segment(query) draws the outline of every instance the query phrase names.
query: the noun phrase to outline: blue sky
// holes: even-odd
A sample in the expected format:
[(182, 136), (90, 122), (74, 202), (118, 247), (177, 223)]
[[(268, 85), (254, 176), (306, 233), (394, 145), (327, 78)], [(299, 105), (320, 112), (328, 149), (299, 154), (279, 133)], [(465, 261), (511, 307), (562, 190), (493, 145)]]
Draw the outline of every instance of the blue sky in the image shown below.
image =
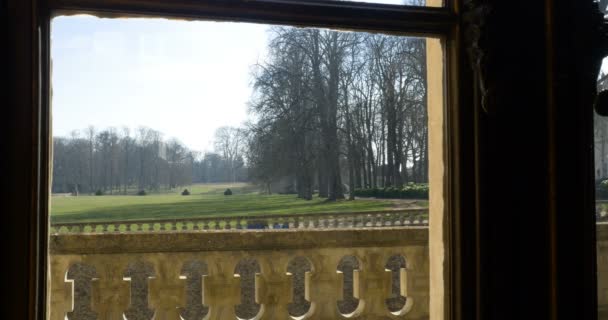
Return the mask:
[[(129, 127), (134, 130), (141, 125), (161, 131), (168, 138), (177, 138), (190, 148), (199, 151), (211, 151), (214, 131), (221, 126), (240, 126), (247, 118), (247, 104), (252, 94), (251, 83), (251, 67), (265, 59), (269, 30), (268, 25), (242, 23), (133, 18), (129, 19), (102, 19), (85, 15), (61, 16), (53, 19), (51, 33), (53, 135), (58, 136), (69, 136), (73, 130), (81, 130), (91, 125), (99, 129)], [(370, 2), (399, 3), (403, 0), (365, 0)]]
[(127, 126), (134, 129), (140, 126), (147, 126), (163, 132), (166, 138), (176, 137), (191, 148), (201, 151), (211, 149), (210, 141), (216, 128), (225, 125), (237, 126), (247, 119), (247, 103), (251, 95), (250, 74), (252, 65), (265, 58), (269, 26), (252, 24), (209, 22), (190, 22), (160, 19), (101, 19), (89, 16), (57, 17), (52, 22), (52, 82), (53, 134), (66, 137), (73, 130), (93, 125), (98, 128)]

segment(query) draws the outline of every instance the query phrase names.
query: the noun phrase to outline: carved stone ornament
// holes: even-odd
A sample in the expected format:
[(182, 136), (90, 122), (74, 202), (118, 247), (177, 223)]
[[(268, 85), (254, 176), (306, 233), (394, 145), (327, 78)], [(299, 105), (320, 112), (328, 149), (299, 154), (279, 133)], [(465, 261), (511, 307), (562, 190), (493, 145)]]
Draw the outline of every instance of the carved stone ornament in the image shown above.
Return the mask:
[(476, 84), (480, 94), (482, 110), (486, 113), (490, 113), (492, 96), (494, 90), (492, 85), (488, 82), (487, 69), (488, 61), (489, 57), (486, 45), (487, 33), (487, 24), (488, 18), (491, 12), (491, 6), (481, 3), (481, 1), (470, 0), (465, 3), (465, 11), (463, 15), (463, 19), (465, 28), (465, 39), (466, 47)]

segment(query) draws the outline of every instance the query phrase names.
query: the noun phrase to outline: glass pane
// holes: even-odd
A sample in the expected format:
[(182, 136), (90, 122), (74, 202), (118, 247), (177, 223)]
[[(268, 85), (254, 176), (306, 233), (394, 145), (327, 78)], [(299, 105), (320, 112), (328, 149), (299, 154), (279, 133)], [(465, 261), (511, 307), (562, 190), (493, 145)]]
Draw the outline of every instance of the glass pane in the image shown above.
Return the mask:
[(50, 319), (237, 319), (278, 318), (325, 319), (344, 317), (429, 319), (441, 313), (443, 290), (443, 270), (446, 248), (443, 244), (444, 117), (442, 44), (436, 39), (255, 24), (154, 19), (102, 19), (84, 16), (58, 17), (52, 20), (53, 166), (50, 229)]

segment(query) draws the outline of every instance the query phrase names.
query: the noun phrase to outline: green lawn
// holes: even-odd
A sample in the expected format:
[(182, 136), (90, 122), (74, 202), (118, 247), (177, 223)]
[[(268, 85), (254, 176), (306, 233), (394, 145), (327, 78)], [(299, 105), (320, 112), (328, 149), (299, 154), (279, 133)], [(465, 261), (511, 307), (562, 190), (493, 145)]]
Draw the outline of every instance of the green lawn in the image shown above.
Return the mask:
[[(254, 187), (246, 184), (199, 184), (187, 188), (191, 191), (191, 196), (181, 196), (181, 189), (168, 193), (149, 194), (145, 196), (123, 195), (88, 196), (68, 197), (52, 197), (51, 206), (51, 220), (56, 223), (69, 222), (91, 222), (121, 220), (131, 220), (177, 218), (194, 218), (199, 217), (274, 214), (293, 214), (304, 213), (373, 211), (394, 208), (395, 204), (389, 200), (362, 200), (329, 202), (316, 197), (310, 201), (299, 199), (294, 195), (260, 195)], [(223, 191), (230, 186), (234, 193), (232, 196), (224, 196)]]

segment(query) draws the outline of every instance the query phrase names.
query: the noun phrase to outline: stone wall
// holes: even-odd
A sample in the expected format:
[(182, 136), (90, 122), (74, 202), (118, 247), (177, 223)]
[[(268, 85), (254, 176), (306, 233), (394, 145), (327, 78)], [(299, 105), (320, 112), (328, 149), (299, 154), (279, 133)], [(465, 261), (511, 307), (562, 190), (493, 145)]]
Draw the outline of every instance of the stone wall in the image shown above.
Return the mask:
[(428, 228), (410, 228), (249, 231), (245, 232), (232, 231), (52, 235), (50, 241), (50, 290), (49, 301), (50, 319), (110, 319), (171, 319), (237, 319), (285, 319), (289, 316), (305, 319), (338, 319), (358, 315), (365, 319), (429, 319), (429, 261)]

